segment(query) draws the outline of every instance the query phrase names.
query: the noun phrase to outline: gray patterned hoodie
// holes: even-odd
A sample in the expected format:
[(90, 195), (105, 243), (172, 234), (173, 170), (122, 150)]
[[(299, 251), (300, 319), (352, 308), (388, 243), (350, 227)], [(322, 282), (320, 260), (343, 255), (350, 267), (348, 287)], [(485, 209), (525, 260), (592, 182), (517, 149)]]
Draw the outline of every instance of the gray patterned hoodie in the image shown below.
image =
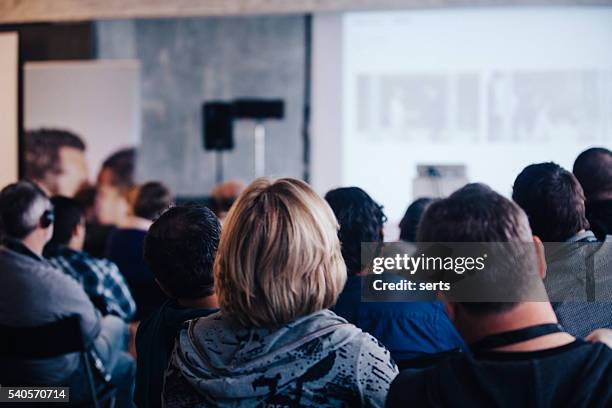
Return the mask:
[(268, 408), (301, 407), (383, 407), (390, 384), (399, 371), (387, 350), (374, 338), (327, 309), (293, 321), (277, 330), (245, 328), (221, 312), (189, 322), (179, 335), (166, 374), (163, 397), (165, 407), (264, 407)]

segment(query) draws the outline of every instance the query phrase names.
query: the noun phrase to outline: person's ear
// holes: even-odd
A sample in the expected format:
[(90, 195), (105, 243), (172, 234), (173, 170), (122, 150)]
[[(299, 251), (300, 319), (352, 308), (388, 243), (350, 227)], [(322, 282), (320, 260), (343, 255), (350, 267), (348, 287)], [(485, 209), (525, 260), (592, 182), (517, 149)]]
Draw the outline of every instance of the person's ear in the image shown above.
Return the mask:
[(72, 236), (76, 236), (80, 237), (85, 235), (85, 227), (83, 223), (78, 223), (74, 228), (72, 232)]
[(536, 252), (536, 256), (538, 265), (538, 271), (541, 278), (543, 279), (546, 277), (547, 265), (546, 266), (545, 250), (542, 242), (538, 236), (534, 235), (533, 238), (534, 247)]

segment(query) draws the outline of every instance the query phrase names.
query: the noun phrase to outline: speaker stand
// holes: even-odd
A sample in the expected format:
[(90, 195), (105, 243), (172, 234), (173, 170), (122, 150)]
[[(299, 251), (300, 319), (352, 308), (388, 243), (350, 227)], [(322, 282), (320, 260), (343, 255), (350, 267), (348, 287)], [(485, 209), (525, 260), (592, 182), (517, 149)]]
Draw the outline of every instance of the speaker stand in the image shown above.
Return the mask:
[(265, 127), (262, 122), (256, 122), (254, 129), (254, 142), (255, 176), (256, 178), (265, 176), (265, 145), (266, 131)]
[(221, 150), (215, 150), (215, 178), (216, 184), (220, 184), (223, 180), (223, 151)]

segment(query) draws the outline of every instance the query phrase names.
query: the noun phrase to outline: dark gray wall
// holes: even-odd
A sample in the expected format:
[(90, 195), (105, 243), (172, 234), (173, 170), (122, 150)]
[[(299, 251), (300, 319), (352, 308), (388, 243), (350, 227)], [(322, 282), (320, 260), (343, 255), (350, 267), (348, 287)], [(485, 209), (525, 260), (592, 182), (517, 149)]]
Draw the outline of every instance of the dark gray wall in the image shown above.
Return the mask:
[[(215, 178), (214, 154), (203, 151), (201, 137), (201, 103), (206, 100), (229, 100), (242, 97), (281, 98), (285, 100), (285, 120), (267, 123), (266, 170), (267, 175), (301, 177), (303, 173), (303, 146), (301, 134), (303, 101), (305, 48), (304, 41), (305, 22), (302, 16), (275, 16), (271, 17), (238, 17), (100, 21), (96, 23), (98, 57), (103, 59), (134, 58), (141, 60), (142, 130), (141, 159), (139, 163), (139, 176), (141, 180), (160, 180), (166, 182), (180, 195), (208, 194), (214, 184)], [(235, 123), (235, 150), (224, 154), (224, 167), (225, 179), (236, 178), (249, 182), (254, 174), (252, 122)]]

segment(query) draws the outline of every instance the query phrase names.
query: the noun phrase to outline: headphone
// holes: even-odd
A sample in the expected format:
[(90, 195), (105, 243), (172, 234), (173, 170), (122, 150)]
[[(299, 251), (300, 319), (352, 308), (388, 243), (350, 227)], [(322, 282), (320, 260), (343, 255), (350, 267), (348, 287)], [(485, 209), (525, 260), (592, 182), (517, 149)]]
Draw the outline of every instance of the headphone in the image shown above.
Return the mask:
[(55, 218), (55, 215), (53, 209), (46, 209), (41, 216), (40, 220), (40, 224), (41, 228), (46, 229), (50, 227), (54, 222)]

